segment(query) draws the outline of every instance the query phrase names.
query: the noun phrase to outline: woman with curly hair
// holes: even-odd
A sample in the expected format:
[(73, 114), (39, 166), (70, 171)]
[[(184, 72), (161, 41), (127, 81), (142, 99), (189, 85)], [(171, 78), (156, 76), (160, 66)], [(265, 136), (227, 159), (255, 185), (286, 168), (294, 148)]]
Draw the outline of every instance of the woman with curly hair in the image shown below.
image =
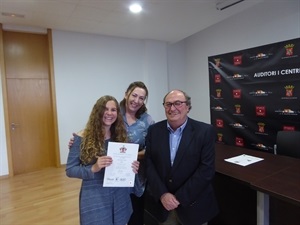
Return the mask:
[[(132, 207), (130, 197), (131, 192), (140, 197), (143, 192), (143, 188), (136, 176), (134, 187), (103, 187), (104, 172), (106, 167), (112, 164), (112, 158), (106, 155), (109, 141), (116, 142), (128, 142), (126, 129), (123, 121), (118, 102), (114, 97), (106, 95), (97, 100), (93, 108), (88, 121), (84, 130), (75, 135), (73, 144), (70, 149), (67, 161), (66, 172), (67, 176), (82, 179), (79, 201), (80, 215), (80, 225), (125, 225), (128, 221), (132, 212)], [(139, 162), (135, 160), (132, 164), (133, 172), (137, 174), (139, 167)]]

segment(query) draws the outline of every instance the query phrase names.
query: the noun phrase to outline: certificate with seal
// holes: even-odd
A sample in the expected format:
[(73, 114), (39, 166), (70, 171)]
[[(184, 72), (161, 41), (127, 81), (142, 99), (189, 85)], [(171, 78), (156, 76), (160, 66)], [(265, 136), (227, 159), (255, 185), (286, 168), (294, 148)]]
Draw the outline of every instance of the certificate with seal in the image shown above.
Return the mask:
[(133, 161), (137, 160), (138, 151), (139, 145), (137, 144), (131, 143), (109, 142), (108, 145), (107, 156), (111, 156), (113, 161), (111, 165), (105, 168), (104, 180), (103, 185), (105, 187), (134, 187), (135, 174), (132, 169), (132, 165)]

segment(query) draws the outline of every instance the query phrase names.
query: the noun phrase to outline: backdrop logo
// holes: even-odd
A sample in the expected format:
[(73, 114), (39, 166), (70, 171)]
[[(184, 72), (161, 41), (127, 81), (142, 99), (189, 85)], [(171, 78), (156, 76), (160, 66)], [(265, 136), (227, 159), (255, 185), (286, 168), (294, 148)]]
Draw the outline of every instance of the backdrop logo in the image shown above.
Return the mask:
[(221, 75), (219, 74), (215, 74), (215, 80), (214, 78), (215, 82), (216, 83), (221, 83)]
[(257, 54), (257, 55), (249, 57), (251, 58), (249, 59), (256, 60), (265, 59), (270, 58), (268, 57), (272, 55), (272, 53), (268, 53), (268, 54), (261, 52)]
[(211, 108), (215, 111), (224, 111), (227, 109), (220, 106), (216, 106)]
[(222, 89), (216, 89), (216, 96), (217, 98), (221, 98), (222, 96)]
[(220, 60), (220, 58), (216, 58), (214, 59), (216, 67), (220, 67), (221, 58)]
[(241, 65), (242, 63), (242, 55), (238, 55), (240, 56), (234, 56), (233, 59), (233, 64), (236, 65)]
[(268, 150), (267, 146), (265, 146), (265, 145), (261, 143), (257, 143), (256, 145), (255, 143), (255, 147), (262, 150)]
[(233, 128), (240, 129), (245, 129), (246, 126), (245, 126), (240, 123), (232, 123), (234, 124), (230, 124)]
[(296, 131), (295, 126), (291, 126), (283, 125), (283, 130), (286, 131), (295, 131), (295, 129)]
[(250, 95), (255, 96), (268, 96), (269, 94), (273, 94), (271, 93), (273, 92), (269, 91), (262, 90), (261, 89), (259, 90), (249, 92)]
[(293, 92), (294, 86), (292, 85), (289, 85), (285, 86), (286, 91), (285, 96), (288, 97), (292, 97), (293, 96)]
[(240, 114), (241, 112), (241, 105), (240, 104), (236, 104), (235, 107), (235, 112), (236, 114)]
[(264, 133), (265, 131), (265, 123), (259, 122), (258, 124), (257, 122), (258, 128), (258, 132), (260, 133)]
[(236, 89), (234, 90), (233, 91), (233, 98), (238, 99), (242, 98), (241, 97), (241, 91), (242, 93), (241, 89)]
[(282, 59), (285, 59), (297, 57), (299, 56), (294, 54), (295, 53), (294, 50), (295, 44), (287, 44), (283, 47), (285, 48), (285, 56), (282, 57)]
[(236, 146), (239, 146), (243, 147), (244, 145), (244, 139), (239, 137), (237, 137), (236, 136), (235, 141)]
[(258, 53), (256, 56), (257, 59), (259, 59), (263, 58), (267, 56), (265, 53)]
[(223, 142), (223, 134), (222, 133), (218, 133), (217, 136), (218, 143), (219, 142)]
[(242, 80), (248, 77), (248, 75), (247, 74), (243, 74), (235, 73), (231, 75), (228, 75), (226, 78), (226, 79), (231, 80)]
[(234, 73), (236, 74), (233, 74), (233, 79), (242, 79), (243, 77), (244, 76), (238, 73)]
[(296, 111), (289, 108), (284, 108), (286, 109), (279, 109), (274, 111), (280, 114), (278, 115), (281, 115), (286, 116), (291, 115), (293, 116), (298, 115), (299, 112)]
[(295, 86), (293, 85), (287, 85), (285, 86), (284, 87), (285, 91), (284, 96), (281, 97), (281, 99), (288, 100), (294, 100), (299, 98), (296, 96), (294, 96), (294, 92)]
[(266, 116), (266, 107), (264, 106), (256, 106), (256, 116)]
[(224, 127), (224, 123), (222, 119), (216, 119), (216, 126), (220, 128), (223, 128)]
[(284, 46), (286, 50), (285, 54), (287, 55), (285, 56), (293, 56), (294, 52), (293, 53), (294, 45), (295, 44), (288, 44)]

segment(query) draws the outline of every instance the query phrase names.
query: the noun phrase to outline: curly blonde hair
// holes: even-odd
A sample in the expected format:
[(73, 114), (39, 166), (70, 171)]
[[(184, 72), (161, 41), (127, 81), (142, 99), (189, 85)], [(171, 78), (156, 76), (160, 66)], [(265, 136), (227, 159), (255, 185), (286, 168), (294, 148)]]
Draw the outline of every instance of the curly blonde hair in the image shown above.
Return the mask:
[(127, 142), (127, 133), (122, 116), (120, 112), (120, 107), (117, 100), (113, 96), (105, 95), (98, 99), (93, 108), (89, 117), (89, 119), (84, 130), (81, 144), (80, 149), (81, 147), (80, 159), (85, 165), (95, 161), (97, 156), (101, 156), (106, 155), (105, 142), (105, 132), (103, 124), (103, 116), (106, 109), (106, 105), (108, 101), (114, 101), (117, 109), (117, 118), (115, 122), (111, 125), (110, 129), (111, 133), (111, 137), (110, 141), (119, 142)]

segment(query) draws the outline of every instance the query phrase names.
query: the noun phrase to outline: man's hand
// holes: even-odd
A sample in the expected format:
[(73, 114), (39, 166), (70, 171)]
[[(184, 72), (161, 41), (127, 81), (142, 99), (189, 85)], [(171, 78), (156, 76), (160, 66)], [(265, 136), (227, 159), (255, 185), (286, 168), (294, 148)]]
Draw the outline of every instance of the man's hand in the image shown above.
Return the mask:
[(177, 208), (180, 203), (173, 194), (169, 193), (166, 193), (162, 195), (160, 200), (163, 205), (165, 209), (169, 211), (174, 209)]
[(68, 145), (69, 150), (72, 146), (74, 142), (74, 137), (75, 133), (73, 133), (73, 137), (71, 137), (68, 144)]

